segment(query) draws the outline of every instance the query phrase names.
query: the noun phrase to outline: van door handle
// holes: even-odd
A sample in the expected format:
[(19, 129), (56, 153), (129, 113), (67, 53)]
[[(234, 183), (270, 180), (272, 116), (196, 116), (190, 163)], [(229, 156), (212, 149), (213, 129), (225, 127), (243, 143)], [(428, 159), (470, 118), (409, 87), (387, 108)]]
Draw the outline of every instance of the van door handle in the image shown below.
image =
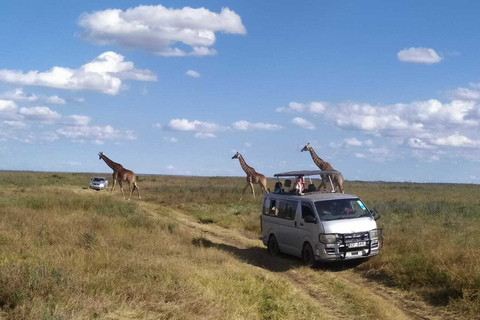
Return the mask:
[(303, 223), (300, 223), (300, 226), (304, 226)]
[(294, 224), (295, 228), (297, 226), (297, 222), (295, 220)]

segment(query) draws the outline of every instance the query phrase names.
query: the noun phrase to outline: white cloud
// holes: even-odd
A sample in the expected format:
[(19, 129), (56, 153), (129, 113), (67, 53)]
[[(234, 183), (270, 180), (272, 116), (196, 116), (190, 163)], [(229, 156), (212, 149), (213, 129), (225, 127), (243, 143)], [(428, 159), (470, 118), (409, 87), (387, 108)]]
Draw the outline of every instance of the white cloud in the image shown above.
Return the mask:
[(408, 141), (408, 146), (409, 146), (414, 149), (435, 149), (436, 147), (427, 143), (421, 139), (417, 138), (410, 138)]
[(9, 127), (15, 129), (23, 129), (27, 126), (24, 122), (20, 121), (3, 121), (4, 124)]
[(201, 76), (199, 72), (192, 70), (188, 70), (185, 74), (191, 77), (196, 78), (200, 78)]
[(60, 119), (61, 115), (54, 111), (53, 111), (47, 107), (42, 107), (38, 106), (36, 107), (26, 108), (24, 107), (19, 109), (19, 114), (30, 120), (35, 120), (49, 123)]
[(438, 55), (434, 49), (421, 47), (412, 47), (410, 48), (406, 48), (402, 50), (397, 53), (398, 60), (404, 62), (418, 63), (429, 64), (439, 63), (443, 58)]
[(166, 168), (169, 170), (173, 170), (174, 168), (174, 166), (172, 165), (168, 165)]
[[(229, 34), (246, 34), (246, 30), (242, 23), (240, 16), (228, 8), (222, 8), (219, 14), (204, 8), (197, 9), (186, 7), (181, 9), (167, 8), (160, 5), (145, 6), (141, 5), (124, 11), (117, 9), (111, 9), (82, 14), (78, 23), (84, 30), (81, 34), (82, 38), (100, 45), (114, 44), (129, 49), (141, 49), (162, 56), (199, 56), (216, 54), (216, 50), (212, 48), (216, 40), (215, 32), (221, 32)], [(191, 51), (187, 52), (175, 46), (177, 42), (190, 47)]]
[(315, 126), (310, 122), (305, 119), (298, 117), (294, 117), (296, 118), (292, 119), (292, 123), (296, 124), (297, 125), (306, 129), (313, 130), (315, 129)]
[(0, 100), (0, 115), (5, 115), (9, 116), (13, 115), (17, 113), (18, 108), (16, 103), (10, 100)]
[(243, 120), (241, 120), (232, 124), (232, 126), (234, 130), (243, 131), (274, 131), (281, 130), (283, 127), (279, 125), (275, 124), (263, 123), (251, 123), (247, 121)]
[(247, 142), (245, 142), (245, 146), (250, 148), (251, 147), (253, 146), (251, 143)]
[(157, 129), (161, 129), (162, 127), (161, 123), (156, 123), (152, 125), (152, 127)]
[(123, 131), (115, 129), (109, 125), (104, 126), (70, 126), (63, 128), (57, 130), (56, 133), (66, 138), (73, 139), (77, 141), (81, 141), (87, 139), (91, 139), (92, 141), (99, 140), (115, 140), (119, 139), (126, 140), (137, 140), (137, 136), (135, 132), (130, 130)]
[(452, 94), (454, 98), (461, 100), (480, 100), (480, 83), (469, 83), (469, 88), (464, 88), (460, 87), (454, 90)]
[(225, 128), (217, 124), (213, 123), (198, 121), (199, 120), (190, 121), (186, 119), (172, 119), (169, 123), (169, 128), (173, 130), (180, 131), (191, 131), (203, 133), (213, 133), (213, 132), (225, 130)]
[(207, 133), (199, 132), (195, 134), (195, 138), (205, 139), (212, 138), (216, 138), (216, 136), (212, 133)]
[(51, 87), (55, 88), (73, 90), (92, 90), (112, 95), (116, 95), (122, 88), (122, 79), (128, 79), (140, 81), (157, 81), (156, 75), (149, 70), (145, 70), (135, 69), (133, 62), (124, 61), (124, 56), (111, 51), (100, 55), (91, 62), (84, 65), (77, 69), (73, 69), (61, 67), (56, 67), (44, 72), (39, 72), (36, 70), (25, 73), (23, 71), (0, 69), (0, 82), (10, 83), (24, 85)]
[(57, 95), (51, 96), (40, 95), (30, 94), (25, 94), (22, 88), (18, 88), (12, 91), (8, 91), (0, 94), (0, 98), (17, 101), (39, 102), (44, 103), (50, 104), (61, 105), (66, 104), (66, 101), (62, 98), (58, 97)]
[(91, 118), (87, 116), (77, 115), (72, 115), (63, 118), (63, 123), (68, 125), (77, 126), (86, 126), (90, 123), (91, 119)]
[(355, 153), (355, 155), (353, 155), (357, 158), (366, 158), (366, 155), (361, 153)]
[(322, 114), (325, 112), (326, 108), (326, 104), (322, 102), (311, 102), (308, 104), (303, 104), (296, 102), (290, 102), (288, 107), (280, 107), (275, 110), (276, 112), (285, 113), (301, 113), (306, 111), (313, 114)]
[(364, 145), (363, 144), (361, 141), (356, 138), (346, 138), (348, 139), (344, 139), (344, 143), (348, 146), (352, 146), (357, 147)]
[(480, 140), (472, 140), (469, 138), (459, 134), (457, 133), (446, 137), (434, 139), (432, 142), (437, 145), (441, 146), (456, 147), (468, 147), (466, 148), (480, 147)]
[(388, 106), (375, 106), (367, 104), (357, 104), (353, 103), (345, 104), (330, 109), (327, 115), (337, 126), (345, 129), (358, 130), (373, 133), (382, 133), (392, 136), (401, 136), (417, 134), (424, 134), (430, 132), (436, 128), (442, 127), (469, 126), (475, 126), (479, 124), (478, 120), (471, 118), (476, 108), (474, 102), (456, 100), (449, 103), (443, 104), (437, 100), (432, 99), (425, 101), (413, 102), (409, 104), (399, 104)]

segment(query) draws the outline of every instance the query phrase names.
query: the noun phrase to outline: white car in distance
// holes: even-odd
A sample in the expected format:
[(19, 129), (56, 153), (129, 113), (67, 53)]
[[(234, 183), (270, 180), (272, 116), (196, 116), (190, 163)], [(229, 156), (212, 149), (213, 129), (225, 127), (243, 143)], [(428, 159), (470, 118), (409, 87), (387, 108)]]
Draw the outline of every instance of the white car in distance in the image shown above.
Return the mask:
[(95, 178), (91, 178), (89, 187), (98, 191), (104, 189), (106, 189), (108, 186), (108, 181), (106, 178), (102, 177), (93, 177)]

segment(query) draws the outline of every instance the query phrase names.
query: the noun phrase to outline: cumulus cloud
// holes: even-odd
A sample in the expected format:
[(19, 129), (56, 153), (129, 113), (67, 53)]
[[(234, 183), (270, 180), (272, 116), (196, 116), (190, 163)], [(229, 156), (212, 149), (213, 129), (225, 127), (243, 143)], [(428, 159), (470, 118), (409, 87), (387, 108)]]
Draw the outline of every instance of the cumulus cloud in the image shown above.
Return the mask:
[(127, 79), (141, 81), (157, 81), (156, 75), (149, 70), (136, 69), (133, 63), (128, 61), (124, 61), (124, 56), (111, 51), (100, 55), (91, 62), (84, 65), (77, 69), (73, 69), (61, 67), (54, 67), (48, 71), (42, 72), (35, 70), (24, 73), (23, 71), (2, 69), (0, 72), (0, 82), (10, 83), (24, 85), (49, 87), (72, 90), (91, 90), (113, 95), (117, 95), (122, 88), (122, 80)]
[[(204, 8), (195, 8), (185, 7), (181, 9), (167, 8), (160, 5), (153, 5), (149, 6), (141, 5), (124, 11), (117, 9), (111, 9), (82, 14), (77, 24), (84, 29), (80, 36), (84, 39), (100, 45), (114, 44), (129, 49), (141, 49), (162, 56), (199, 56), (216, 54), (216, 50), (212, 48), (216, 40), (215, 32), (246, 35), (246, 30), (239, 15), (227, 8), (222, 8), (219, 14)], [(190, 47), (190, 51), (187, 52), (176, 46), (177, 43)]]
[(480, 100), (480, 83), (469, 83), (469, 88), (466, 88), (460, 87), (454, 90), (452, 95), (455, 99), (464, 100)]
[(11, 128), (16, 129), (23, 129), (27, 126), (24, 122), (20, 121), (9, 121), (5, 120), (7, 121), (3, 121), (4, 125), (5, 125)]
[(446, 137), (434, 139), (433, 143), (440, 146), (459, 147), (465, 147), (469, 148), (480, 147), (480, 140), (473, 140), (463, 135), (457, 133)]
[(315, 128), (314, 124), (308, 121), (307, 120), (300, 117), (294, 117), (296, 118), (292, 119), (292, 123), (293, 123), (297, 125), (306, 129), (312, 130), (316, 129)]
[(439, 63), (443, 58), (439, 56), (435, 50), (430, 48), (419, 47), (415, 48), (414, 46), (410, 48), (406, 48), (402, 50), (397, 53), (398, 60), (402, 62), (418, 63), (429, 64)]
[(57, 130), (56, 133), (66, 138), (80, 140), (89, 139), (93, 141), (98, 140), (115, 140), (119, 139), (124, 140), (137, 140), (137, 136), (135, 132), (130, 130), (123, 131), (115, 129), (111, 125), (101, 126), (70, 126), (63, 128)]
[(232, 128), (235, 130), (242, 131), (274, 131), (281, 130), (283, 127), (279, 125), (275, 124), (263, 123), (251, 123), (247, 121), (243, 120), (241, 120), (232, 124)]
[(188, 70), (186, 73), (186, 75), (191, 76), (189, 77), (197, 78), (201, 77), (200, 73), (196, 71), (192, 70)]
[(16, 103), (14, 101), (6, 100), (0, 100), (0, 115), (7, 116), (11, 116), (17, 113), (18, 108)]
[(430, 99), (432, 100), (414, 102), (407, 104), (399, 104), (388, 106), (377, 106), (366, 104), (359, 104), (351, 103), (341, 105), (331, 110), (327, 115), (337, 126), (345, 129), (358, 130), (373, 133), (381, 133), (392, 136), (401, 136), (431, 132), (434, 127), (438, 127), (449, 128), (461, 126), (477, 126), (480, 122), (473, 117), (476, 107), (474, 102), (456, 100), (449, 103), (442, 103), (438, 100)]
[(72, 115), (63, 118), (63, 123), (68, 125), (77, 126), (86, 126), (90, 123), (91, 119), (91, 118), (87, 116), (77, 115)]
[(49, 104), (60, 105), (66, 104), (66, 100), (57, 96), (58, 95), (50, 96), (31, 94), (25, 94), (22, 88), (18, 88), (11, 91), (8, 91), (0, 94), (0, 98), (9, 100), (18, 101), (38, 102), (43, 103)]
[(29, 120), (34, 120), (50, 123), (60, 119), (61, 115), (47, 107), (36, 106), (38, 107), (25, 108), (25, 107), (19, 109), (19, 114)]
[(186, 119), (171, 119), (168, 126), (171, 130), (182, 131), (192, 131), (202, 133), (213, 133), (213, 132), (225, 130), (225, 128), (217, 124), (213, 123), (198, 121), (199, 120), (190, 121)]
[(217, 138), (215, 137), (217, 136), (212, 133), (208, 133), (198, 132), (195, 134), (195, 138), (205, 139), (212, 138)]
[(290, 102), (288, 106), (289, 107), (280, 107), (275, 110), (276, 112), (283, 113), (295, 113), (308, 112), (314, 114), (323, 114), (327, 108), (325, 103), (321, 102), (311, 102), (307, 104), (303, 104), (296, 102)]

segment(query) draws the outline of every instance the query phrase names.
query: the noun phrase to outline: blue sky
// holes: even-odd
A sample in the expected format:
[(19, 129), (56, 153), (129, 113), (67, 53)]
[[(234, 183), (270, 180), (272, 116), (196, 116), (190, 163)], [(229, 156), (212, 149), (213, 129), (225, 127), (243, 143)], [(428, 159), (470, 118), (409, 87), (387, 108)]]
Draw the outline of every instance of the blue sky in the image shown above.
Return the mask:
[(70, 1), (14, 1), (0, 4), (0, 167), (5, 170), (78, 171), (108, 172), (109, 168), (96, 157), (99, 151), (138, 173), (209, 175), (244, 175), (238, 162), (230, 159), (237, 149), (258, 172), (270, 176), (279, 171), (313, 168), (309, 155), (298, 151), (309, 141), (319, 155), (343, 173), (346, 179), (433, 182), (479, 182), (480, 137), (480, 97), (478, 24), (475, 15), (480, 5), (471, 1), (355, 1), (203, 1)]

